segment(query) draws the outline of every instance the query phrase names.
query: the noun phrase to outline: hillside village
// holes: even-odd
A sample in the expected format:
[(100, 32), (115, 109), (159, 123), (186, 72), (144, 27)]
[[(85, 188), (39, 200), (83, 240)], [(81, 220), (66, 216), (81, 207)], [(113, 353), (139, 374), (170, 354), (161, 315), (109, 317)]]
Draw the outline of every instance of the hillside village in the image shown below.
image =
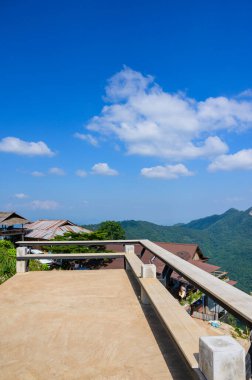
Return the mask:
[[(94, 271), (95, 277), (100, 270), (103, 274), (102, 278), (106, 278), (106, 272), (113, 280), (113, 274), (121, 273), (130, 269), (138, 277), (143, 277), (143, 268), (154, 270), (156, 283), (158, 291), (152, 295), (152, 285), (148, 292), (148, 297), (141, 289), (141, 301), (143, 305), (153, 298), (156, 311), (163, 319), (163, 312), (167, 313), (167, 308), (163, 302), (159, 303), (158, 299), (170, 294), (174, 320), (183, 312), (179, 320), (182, 329), (185, 319), (188, 326), (195, 321), (196, 325), (191, 326), (192, 331), (196, 328), (193, 338), (196, 349), (200, 338), (198, 334), (202, 335), (233, 337), (246, 352), (246, 360), (241, 366), (250, 374), (250, 346), (248, 340), (249, 331), (246, 325), (248, 319), (236, 319), (230, 311), (235, 311), (236, 317), (241, 315), (219, 298), (212, 297), (212, 293), (201, 291), (196, 284), (187, 277), (186, 272), (178, 270), (168, 264), (172, 260), (171, 255), (178, 259), (179, 267), (185, 262), (189, 265), (189, 273), (194, 268), (204, 272), (213, 279), (217, 279), (231, 287), (235, 286), (237, 282), (229, 278), (228, 272), (222, 271), (220, 267), (208, 262), (208, 258), (197, 243), (166, 242), (151, 242), (143, 240), (128, 240), (135, 245), (127, 245), (125, 238), (125, 232), (119, 222), (110, 221), (104, 222), (95, 227), (95, 231), (75, 224), (69, 220), (43, 219), (31, 222), (23, 216), (15, 212), (0, 212), (0, 284), (5, 282), (11, 284), (8, 279), (22, 273), (42, 273), (42, 271), (64, 273), (75, 271)], [(191, 350), (183, 348), (185, 358), (191, 366), (199, 366)], [(181, 345), (179, 329), (178, 319), (171, 330), (176, 340)], [(74, 286), (77, 277), (75, 275), (70, 282)], [(185, 373), (181, 362), (178, 368)], [(57, 294), (55, 302), (60, 300)], [(84, 247), (85, 241), (90, 245)], [(72, 249), (68, 244), (72, 241)], [(19, 248), (14, 249), (16, 243)], [(53, 275), (52, 280), (57, 280)], [(41, 281), (38, 276), (36, 281)], [(152, 245), (156, 247), (153, 251)]]

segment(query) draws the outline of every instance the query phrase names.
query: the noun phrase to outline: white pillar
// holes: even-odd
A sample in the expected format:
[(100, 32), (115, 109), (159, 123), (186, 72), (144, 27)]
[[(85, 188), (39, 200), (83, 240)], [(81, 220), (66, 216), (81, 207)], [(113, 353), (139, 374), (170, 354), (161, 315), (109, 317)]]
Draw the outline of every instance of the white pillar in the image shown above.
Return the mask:
[(125, 253), (135, 253), (135, 246), (133, 245), (125, 245)]
[(208, 336), (204, 337), (200, 337), (199, 344), (199, 368), (206, 378), (208, 380), (245, 380), (245, 353), (243, 347), (230, 336)]
[(142, 264), (141, 267), (141, 277), (144, 278), (156, 278), (156, 266), (153, 264)]
[[(156, 266), (153, 264), (142, 264), (141, 269), (141, 278), (156, 278)], [(148, 304), (150, 303), (149, 298), (145, 291), (143, 287), (141, 285), (141, 302), (144, 304)]]
[[(28, 269), (28, 265), (26, 260), (16, 260), (16, 272), (19, 273), (25, 273)], [(25, 256), (27, 253), (27, 247), (18, 247), (16, 250), (16, 256), (19, 257)]]
[[(133, 245), (125, 245), (124, 250), (125, 248), (125, 252), (126, 254), (129, 253), (135, 253), (135, 246)], [(126, 258), (124, 258), (125, 266), (125, 270), (131, 270), (131, 268)]]

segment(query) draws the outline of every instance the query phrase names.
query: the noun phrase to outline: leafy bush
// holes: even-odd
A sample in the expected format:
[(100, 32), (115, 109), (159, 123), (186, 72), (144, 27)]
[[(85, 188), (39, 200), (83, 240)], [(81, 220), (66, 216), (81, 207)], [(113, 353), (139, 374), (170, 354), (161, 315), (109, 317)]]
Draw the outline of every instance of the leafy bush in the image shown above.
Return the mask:
[(0, 284), (7, 280), (9, 278), (13, 276), (16, 272), (16, 252), (14, 246), (10, 241), (4, 240), (0, 240)]
[(30, 260), (29, 265), (29, 271), (43, 271), (50, 270), (50, 267), (46, 264), (44, 264), (37, 260)]
[[(102, 252), (106, 251), (105, 246), (97, 245), (88, 246), (76, 245), (57, 245), (47, 246), (42, 247), (43, 251), (49, 251), (52, 253), (75, 253)], [(107, 235), (102, 232), (97, 231), (90, 233), (78, 233), (68, 232), (61, 236), (57, 236), (51, 241), (84, 241), (91, 240), (98, 241), (107, 239)]]
[(116, 240), (125, 239), (125, 232), (120, 224), (120, 223), (113, 221), (104, 221), (106, 222), (102, 222), (99, 227), (98, 232), (103, 233), (106, 235), (106, 239), (111, 240)]
[[(16, 251), (13, 243), (7, 240), (0, 240), (0, 284), (1, 284), (11, 277), (16, 273)], [(30, 260), (29, 266), (29, 270), (32, 271), (36, 271), (48, 270), (50, 269), (47, 264), (43, 264), (41, 263), (37, 260)]]

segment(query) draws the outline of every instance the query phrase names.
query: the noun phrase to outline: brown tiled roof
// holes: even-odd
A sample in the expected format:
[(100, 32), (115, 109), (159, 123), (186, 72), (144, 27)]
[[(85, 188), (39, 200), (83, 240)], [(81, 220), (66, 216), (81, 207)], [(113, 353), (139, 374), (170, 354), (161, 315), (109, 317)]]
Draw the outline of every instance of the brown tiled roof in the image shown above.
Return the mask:
[(124, 258), (115, 258), (117, 259), (112, 259), (112, 262), (111, 263), (107, 263), (102, 267), (98, 269), (123, 269), (124, 267)]
[[(154, 242), (159, 246), (169, 251), (192, 264), (205, 271), (208, 273), (212, 273), (220, 269), (220, 267), (215, 265), (210, 264), (202, 260), (206, 259), (200, 250), (198, 244), (184, 244), (176, 243), (158, 242)], [(161, 274), (165, 266), (165, 263), (157, 257), (152, 262), (151, 260), (154, 256), (152, 253), (146, 250), (143, 255), (141, 259), (145, 264), (152, 263), (156, 265), (158, 275)], [(120, 258), (112, 261), (111, 263), (107, 264), (106, 268), (111, 269), (120, 269), (124, 267), (124, 258)], [(123, 252), (124, 248), (122, 244), (116, 244), (114, 245), (107, 245), (107, 249), (116, 252)], [(181, 282), (188, 283), (182, 276), (177, 273), (178, 272), (173, 271), (171, 277), (172, 278)], [(140, 255), (143, 247), (139, 245), (135, 245), (135, 251), (137, 255)], [(202, 259), (193, 259), (196, 252), (199, 252)], [(230, 280), (228, 283), (232, 285), (236, 284), (236, 281)]]
[[(187, 261), (191, 260), (194, 261), (200, 261), (198, 260), (193, 260), (194, 255), (199, 251), (201, 255), (204, 259), (205, 258), (199, 249), (198, 244), (182, 244), (178, 243), (160, 242), (155, 242), (156, 244), (165, 249), (182, 258)], [(157, 273), (162, 273), (165, 266), (165, 263), (157, 257), (153, 262), (157, 268)], [(125, 250), (122, 244), (115, 244), (113, 245), (107, 245), (106, 248), (114, 252), (121, 252)], [(153, 254), (146, 249), (142, 258), (141, 259), (145, 264), (150, 263), (152, 258), (153, 258)], [(142, 250), (142, 245), (137, 244), (135, 247), (135, 251), (137, 255), (141, 255), (140, 254)], [(122, 268), (123, 266), (123, 260), (120, 264), (118, 260), (116, 266)], [(110, 268), (111, 263), (108, 267)]]
[(210, 273), (216, 272), (215, 271), (220, 269), (220, 267), (204, 262), (200, 260), (188, 260), (188, 262), (207, 272)]
[[(220, 267), (210, 264), (207, 263), (200, 260), (188, 260), (189, 263), (196, 266), (201, 269), (207, 272), (208, 273), (212, 273), (219, 269), (220, 269)], [(171, 277), (172, 278), (181, 282), (188, 283), (187, 279), (186, 281), (181, 275), (180, 276), (177, 272), (173, 271)]]
[[(193, 259), (196, 253), (199, 253), (200, 258), (205, 259), (207, 259), (202, 253), (198, 245), (196, 244), (184, 244), (180, 243), (162, 242), (155, 242), (157, 245), (167, 250), (188, 261), (189, 259)], [(119, 252), (124, 251), (124, 248), (122, 244), (115, 244), (113, 245), (107, 245), (107, 249), (108, 249), (115, 252)], [(142, 246), (138, 244), (136, 245), (135, 246), (135, 250), (136, 254), (140, 254), (142, 250)], [(150, 252), (146, 250), (145, 255)]]
[[(192, 259), (197, 251), (198, 247), (199, 248), (197, 244), (185, 244), (169, 242), (155, 242), (156, 244), (165, 249), (175, 254), (180, 257), (186, 259), (184, 260)], [(186, 255), (185, 256), (185, 257), (182, 256)]]

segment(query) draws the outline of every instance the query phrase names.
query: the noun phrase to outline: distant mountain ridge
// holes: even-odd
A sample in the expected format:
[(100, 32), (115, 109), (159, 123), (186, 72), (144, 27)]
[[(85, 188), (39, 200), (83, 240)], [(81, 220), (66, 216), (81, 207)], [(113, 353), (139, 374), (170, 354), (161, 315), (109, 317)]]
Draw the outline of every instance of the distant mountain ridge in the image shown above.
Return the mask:
[[(210, 262), (215, 264), (221, 266), (223, 270), (228, 271), (230, 278), (238, 281), (237, 287), (247, 292), (252, 291), (252, 207), (245, 211), (240, 211), (232, 208), (220, 215), (214, 215), (192, 221), (186, 224), (178, 224), (171, 226), (164, 226), (144, 221), (129, 220), (120, 222), (126, 233), (127, 239), (136, 239), (145, 238), (154, 241), (165, 241), (181, 243), (197, 243), (205, 255), (210, 257)], [(85, 226), (91, 229), (98, 229), (98, 225)]]

